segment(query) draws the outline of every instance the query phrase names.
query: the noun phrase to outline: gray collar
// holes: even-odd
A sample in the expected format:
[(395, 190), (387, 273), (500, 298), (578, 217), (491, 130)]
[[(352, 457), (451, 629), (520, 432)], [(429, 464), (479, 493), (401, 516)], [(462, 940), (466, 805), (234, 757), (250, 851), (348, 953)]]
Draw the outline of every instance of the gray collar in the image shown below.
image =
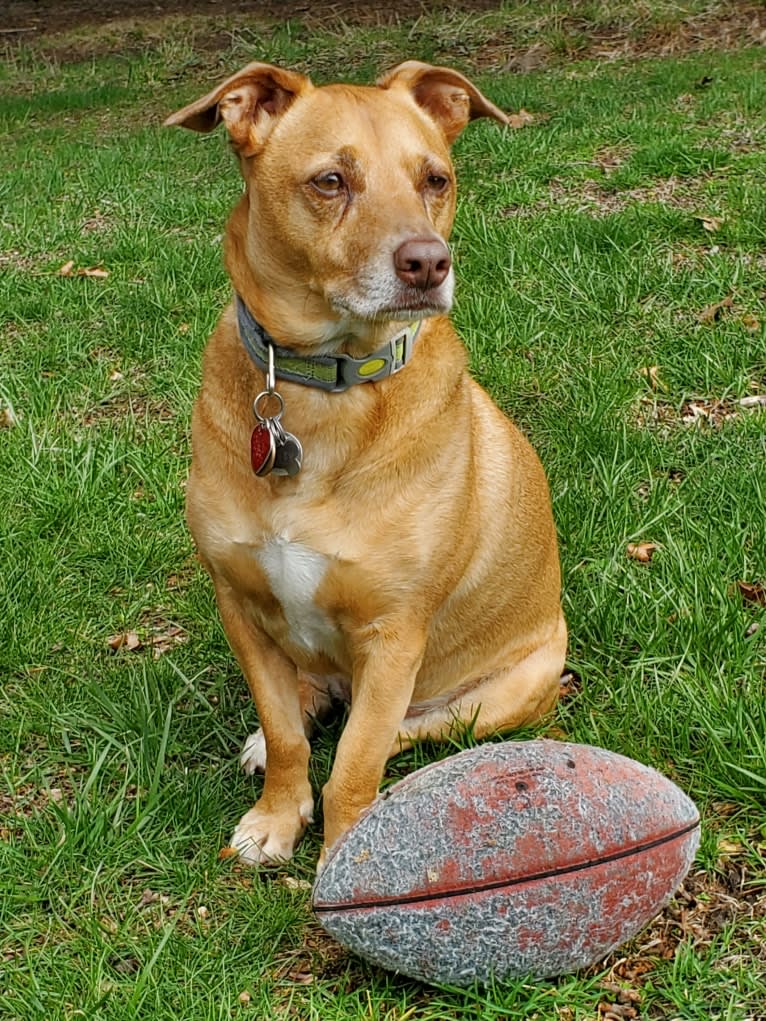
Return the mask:
[(278, 346), (260, 323), (254, 317), (241, 298), (236, 295), (236, 308), (240, 337), (253, 362), (262, 370), (267, 371), (269, 344), (273, 347), (276, 378), (317, 388), (330, 392), (342, 392), (359, 383), (379, 381), (399, 371), (411, 358), (414, 342), (421, 325), (420, 320), (410, 324), (382, 347), (365, 358), (358, 359), (347, 355), (306, 356), (290, 349)]

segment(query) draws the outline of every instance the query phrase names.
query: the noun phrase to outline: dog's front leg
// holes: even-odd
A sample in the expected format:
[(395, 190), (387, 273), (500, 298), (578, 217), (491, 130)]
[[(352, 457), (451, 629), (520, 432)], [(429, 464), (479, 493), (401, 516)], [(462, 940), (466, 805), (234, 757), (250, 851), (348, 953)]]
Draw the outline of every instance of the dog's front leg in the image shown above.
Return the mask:
[(376, 798), (389, 752), (411, 700), (416, 677), (425, 649), (425, 631), (400, 620), (368, 627), (354, 662), (351, 711), (339, 742), (331, 775), (323, 790), (324, 828), (324, 845), (322, 856)]
[(246, 678), (257, 708), (265, 742), (267, 757), (263, 791), (258, 801), (242, 818), (233, 833), (231, 844), (245, 862), (266, 863), (289, 859), (313, 814), (313, 796), (308, 778), (309, 742), (305, 734), (298, 690), (297, 669), (268, 636), (251, 621), (225, 582), (217, 582), (215, 587), (220, 614), (228, 639)]

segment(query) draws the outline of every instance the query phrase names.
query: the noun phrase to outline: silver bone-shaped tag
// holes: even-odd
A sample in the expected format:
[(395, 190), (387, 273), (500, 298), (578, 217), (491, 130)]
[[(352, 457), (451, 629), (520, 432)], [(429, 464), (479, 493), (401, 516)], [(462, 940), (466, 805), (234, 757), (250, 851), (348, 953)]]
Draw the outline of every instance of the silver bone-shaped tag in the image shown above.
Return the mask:
[(285, 430), (278, 418), (269, 420), (268, 425), (274, 438), (275, 454), (273, 465), (271, 470), (274, 475), (293, 477), (301, 470), (303, 454), (302, 445), (295, 435)]

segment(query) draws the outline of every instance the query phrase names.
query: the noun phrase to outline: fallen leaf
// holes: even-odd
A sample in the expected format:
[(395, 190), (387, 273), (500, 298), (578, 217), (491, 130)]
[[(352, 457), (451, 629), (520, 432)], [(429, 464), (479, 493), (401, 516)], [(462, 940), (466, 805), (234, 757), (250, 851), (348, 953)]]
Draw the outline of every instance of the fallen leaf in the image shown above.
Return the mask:
[(112, 965), (115, 971), (120, 974), (127, 975), (134, 974), (139, 971), (142, 966), (140, 961), (135, 957), (118, 958)]
[(170, 650), (174, 645), (183, 644), (188, 640), (188, 636), (180, 626), (173, 624), (169, 624), (164, 629), (153, 634), (150, 641), (152, 648), (152, 655), (155, 660)]
[(0, 428), (10, 428), (14, 426), (18, 423), (18, 419), (13, 409), (9, 406), (0, 407)]
[(740, 806), (733, 802), (721, 801), (716, 801), (711, 803), (710, 807), (714, 814), (725, 819), (734, 815), (739, 811)]
[(109, 381), (116, 382), (121, 380), (124, 378), (124, 374), (118, 370), (114, 370), (109, 376)]
[(708, 425), (714, 428), (720, 427), (723, 423), (736, 417), (737, 412), (735, 404), (731, 400), (712, 398), (702, 398), (686, 402), (681, 409), (681, 419), (685, 424)]
[(185, 643), (188, 639), (188, 635), (181, 626), (167, 622), (157, 615), (152, 613), (152, 619), (148, 622), (144, 614), (141, 622), (143, 638), (135, 629), (110, 636), (107, 640), (108, 645), (114, 652), (126, 649), (132, 652), (151, 648), (153, 658), (157, 659), (176, 645)]
[(312, 885), (308, 880), (300, 879), (287, 875), (282, 876), (276, 881), (278, 885), (291, 890), (308, 891), (312, 890)]
[(654, 391), (659, 389), (665, 391), (666, 387), (659, 378), (659, 366), (656, 365), (652, 366), (647, 366), (639, 368), (639, 373), (648, 381), (650, 388)]
[(314, 974), (306, 970), (297, 968), (289, 972), (286, 976), (288, 981), (301, 985), (311, 985), (315, 980)]
[(614, 967), (612, 972), (620, 977), (633, 982), (639, 981), (646, 975), (655, 970), (656, 964), (654, 960), (643, 958), (625, 958), (618, 961)]
[(547, 728), (544, 732), (544, 737), (550, 740), (559, 741), (567, 741), (569, 738), (568, 734), (561, 727), (553, 725)]
[(633, 1004), (640, 1003), (641, 999), (641, 993), (637, 990), (629, 988), (612, 981), (604, 980), (599, 985), (601, 988), (610, 993), (618, 1004)]
[(700, 215), (696, 217), (701, 223), (704, 229), (710, 232), (714, 232), (718, 231), (724, 222), (724, 217), (707, 215)]
[(737, 587), (745, 603), (753, 603), (757, 605), (766, 606), (766, 586), (760, 583), (751, 583), (738, 580)]
[(236, 848), (230, 846), (222, 847), (219, 852), (218, 857), (219, 860), (226, 860), (232, 858), (236, 858), (240, 855)]
[(76, 276), (98, 278), (106, 278), (110, 275), (108, 271), (100, 267), (79, 268), (75, 269), (75, 265), (74, 260), (69, 260), (58, 269), (58, 275), (65, 277), (72, 277)]
[(752, 314), (745, 314), (740, 320), (745, 329), (749, 332), (754, 333), (759, 332), (761, 328), (761, 322)]
[(631, 150), (627, 146), (615, 147), (604, 146), (595, 152), (591, 161), (592, 165), (597, 167), (602, 170), (604, 174), (608, 175), (618, 168), (622, 166), (630, 154)]
[(733, 298), (728, 296), (720, 301), (707, 306), (703, 311), (698, 314), (698, 321), (702, 323), (711, 323), (719, 320), (724, 311), (733, 307)]
[(652, 559), (654, 553), (657, 548), (657, 544), (648, 542), (635, 544), (631, 543), (627, 545), (627, 556), (631, 559), (635, 560), (641, 563), (649, 563)]
[(251, 1000), (251, 995), (248, 990), (243, 990), (238, 997), (238, 1001), (241, 1005), (246, 1006), (250, 1004)]
[(143, 644), (141, 639), (135, 631), (121, 633), (111, 636), (107, 640), (107, 645), (114, 651), (118, 651), (124, 648), (130, 651), (135, 651), (141, 648)]
[(137, 906), (140, 909), (144, 908), (160, 901), (160, 894), (147, 888), (143, 891)]
[(517, 129), (527, 126), (535, 122), (535, 116), (523, 108), (522, 108), (516, 113), (508, 114), (508, 122), (511, 127)]
[(623, 1021), (623, 1019), (632, 1019), (638, 1017), (638, 1012), (633, 1006), (616, 1003), (601, 1002), (598, 1006), (598, 1015), (601, 1021)]
[(739, 842), (730, 840), (726, 838), (721, 838), (717, 844), (717, 849), (719, 854), (729, 856), (737, 856), (745, 853), (745, 847)]

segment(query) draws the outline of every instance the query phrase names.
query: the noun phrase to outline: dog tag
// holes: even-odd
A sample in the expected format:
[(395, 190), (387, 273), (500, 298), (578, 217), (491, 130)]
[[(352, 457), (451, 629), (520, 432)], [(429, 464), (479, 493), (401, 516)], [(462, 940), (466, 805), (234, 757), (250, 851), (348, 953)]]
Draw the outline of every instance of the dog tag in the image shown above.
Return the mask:
[(279, 429), (280, 435), (275, 437), (275, 455), (272, 470), (273, 474), (284, 476), (294, 476), (300, 471), (302, 464), (303, 450), (300, 441), (292, 434), (286, 431), (280, 425)]
[(268, 475), (274, 466), (276, 450), (276, 444), (274, 435), (266, 422), (260, 422), (253, 430), (251, 437), (251, 465), (254, 472), (259, 477)]

